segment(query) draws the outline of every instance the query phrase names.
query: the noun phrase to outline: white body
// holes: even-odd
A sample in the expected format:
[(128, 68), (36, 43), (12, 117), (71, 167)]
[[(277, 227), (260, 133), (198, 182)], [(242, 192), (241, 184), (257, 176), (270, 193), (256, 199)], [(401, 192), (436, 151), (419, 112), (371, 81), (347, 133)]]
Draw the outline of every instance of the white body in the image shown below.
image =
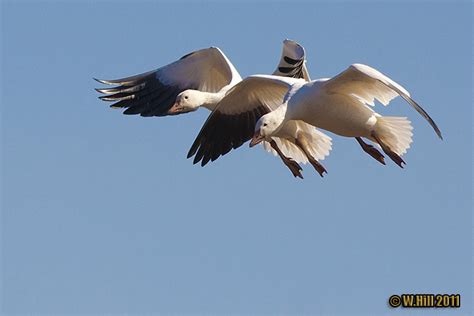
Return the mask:
[(319, 88), (327, 80), (317, 80), (302, 86), (294, 86), (293, 89), (299, 90), (288, 101), (288, 115), (287, 119), (300, 120), (310, 124), (342, 136), (351, 137), (365, 137), (370, 138), (370, 134), (374, 127), (379, 115), (366, 105), (360, 102), (355, 96), (340, 94), (327, 94), (324, 89)]
[[(289, 122), (293, 120), (303, 121), (307, 123), (342, 136), (351, 137), (364, 137), (374, 141), (374, 134), (394, 152), (399, 155), (404, 154), (412, 142), (412, 128), (409, 120), (403, 117), (385, 117), (373, 111), (368, 105), (374, 105), (374, 101), (377, 100), (384, 105), (388, 105), (391, 100), (397, 96), (401, 96), (429, 122), (441, 139), (441, 132), (429, 115), (411, 98), (409, 92), (401, 86), (380, 72), (366, 65), (354, 64), (343, 72), (331, 79), (321, 79), (302, 84), (298, 82), (293, 82), (284, 103), (274, 111), (265, 115), (257, 122), (256, 131), (266, 138), (278, 135), (279, 131)], [(268, 80), (287, 84), (288, 80), (268, 77)]]

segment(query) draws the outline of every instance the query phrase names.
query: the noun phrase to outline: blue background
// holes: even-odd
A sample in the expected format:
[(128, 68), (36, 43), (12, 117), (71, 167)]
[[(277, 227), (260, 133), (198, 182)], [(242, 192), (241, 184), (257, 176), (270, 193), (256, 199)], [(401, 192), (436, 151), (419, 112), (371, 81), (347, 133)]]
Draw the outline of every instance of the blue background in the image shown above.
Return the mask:
[[(61, 2), (28, 3), (2, 2), (2, 147), (2, 211), (1, 224), (2, 312), (6, 314), (185, 314), (305, 314), (309, 315), (404, 314), (469, 314), (472, 308), (472, 6), (470, 2), (435, 3), (419, 2), (312, 3), (308, 2), (223, 3), (79, 2), (70, 4)], [(309, 165), (304, 168), (305, 181), (295, 179), (276, 157), (246, 145), (202, 169), (184, 158), (208, 113), (204, 108), (192, 114), (165, 118), (127, 117), (96, 99), (92, 77), (115, 78), (143, 72), (168, 63), (189, 52), (204, 47), (219, 46), (244, 76), (273, 71), (279, 58), (283, 38), (293, 38), (306, 47), (311, 78), (332, 77), (355, 62), (370, 64), (405, 86), (441, 127), (446, 140), (440, 141), (426, 122), (399, 97), (387, 108), (377, 105), (377, 112), (411, 118), (414, 128), (414, 143), (405, 158), (407, 165), (403, 171), (390, 161), (384, 167), (362, 151), (355, 140), (333, 135), (333, 152), (323, 163), (330, 172), (322, 180)], [(463, 307), (454, 310), (392, 309), (386, 303), (390, 295), (405, 293), (461, 293)]]

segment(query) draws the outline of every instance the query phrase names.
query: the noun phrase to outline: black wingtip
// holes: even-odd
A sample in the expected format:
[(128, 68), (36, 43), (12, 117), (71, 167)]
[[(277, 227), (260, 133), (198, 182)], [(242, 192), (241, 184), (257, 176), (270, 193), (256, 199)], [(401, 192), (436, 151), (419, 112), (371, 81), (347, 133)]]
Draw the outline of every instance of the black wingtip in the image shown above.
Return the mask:
[(284, 60), (289, 64), (294, 65), (301, 61), (300, 59), (294, 59), (287, 56), (284, 56)]
[(116, 85), (120, 83), (121, 83), (121, 82), (114, 80), (107, 80), (95, 78), (92, 78), (96, 81), (102, 84), (109, 85)]
[(200, 144), (201, 144), (200, 136), (202, 132), (202, 128), (201, 130), (193, 143), (187, 154), (187, 159), (191, 158), (192, 157), (196, 154), (197, 149), (198, 149)]
[[(421, 114), (422, 114), (434, 130), (438, 137), (442, 140), (443, 140), (442, 134), (439, 128), (432, 118), (430, 117), (425, 110), (415, 102), (415, 103), (418, 107), (418, 108), (414, 108)], [(419, 108), (421, 111), (418, 111)]]
[(278, 67), (278, 70), (282, 73), (286, 74), (292, 72), (290, 71), (294, 70), (294, 68), (286, 67)]
[(99, 78), (94, 78), (92, 79), (100, 83), (105, 84), (111, 84), (106, 81), (108, 80), (97, 79)]
[(104, 89), (95, 88), (93, 89), (99, 93), (103, 94), (107, 94), (102, 90)]

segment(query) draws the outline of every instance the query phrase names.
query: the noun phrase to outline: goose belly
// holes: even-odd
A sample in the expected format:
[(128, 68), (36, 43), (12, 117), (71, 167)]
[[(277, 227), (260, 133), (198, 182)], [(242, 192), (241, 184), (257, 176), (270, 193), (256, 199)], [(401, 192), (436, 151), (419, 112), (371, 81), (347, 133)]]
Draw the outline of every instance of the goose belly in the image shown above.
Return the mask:
[(320, 97), (315, 101), (309, 100), (298, 114), (299, 118), (310, 124), (339, 135), (349, 137), (370, 136), (372, 128), (376, 121), (376, 113), (370, 108), (358, 100), (351, 96), (333, 95)]

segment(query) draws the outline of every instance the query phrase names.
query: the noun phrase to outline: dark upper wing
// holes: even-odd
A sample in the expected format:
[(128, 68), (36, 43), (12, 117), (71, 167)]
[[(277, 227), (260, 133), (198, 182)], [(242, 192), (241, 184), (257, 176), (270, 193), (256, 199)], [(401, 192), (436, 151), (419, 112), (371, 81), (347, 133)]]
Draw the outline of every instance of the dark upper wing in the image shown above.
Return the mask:
[(304, 48), (298, 43), (294, 41), (287, 39), (283, 41), (283, 46), (281, 58), (276, 70), (274, 71), (273, 75), (305, 79), (306, 81), (310, 81), (309, 73), (306, 67), (306, 57)]
[(95, 89), (99, 92), (105, 94), (99, 98), (105, 101), (116, 102), (110, 107), (117, 108), (125, 108), (124, 114), (139, 114), (143, 116), (163, 116), (173, 104), (178, 94), (187, 89), (194, 89), (207, 92), (217, 92), (227, 85), (240, 80), (240, 76), (225, 55), (218, 48), (212, 47), (193, 52), (170, 64), (153, 71), (130, 77), (114, 80), (96, 80), (104, 84), (118, 86), (111, 88)]
[(294, 80), (287, 78), (272, 76), (252, 76), (245, 79), (231, 89), (221, 101), (210, 115), (200, 131), (188, 153), (188, 158), (195, 156), (193, 163), (195, 164), (201, 161), (202, 167), (210, 161), (216, 160), (219, 156), (224, 155), (232, 149), (236, 149), (252, 137), (256, 123), (261, 116), (273, 110), (281, 104), (291, 85)]

